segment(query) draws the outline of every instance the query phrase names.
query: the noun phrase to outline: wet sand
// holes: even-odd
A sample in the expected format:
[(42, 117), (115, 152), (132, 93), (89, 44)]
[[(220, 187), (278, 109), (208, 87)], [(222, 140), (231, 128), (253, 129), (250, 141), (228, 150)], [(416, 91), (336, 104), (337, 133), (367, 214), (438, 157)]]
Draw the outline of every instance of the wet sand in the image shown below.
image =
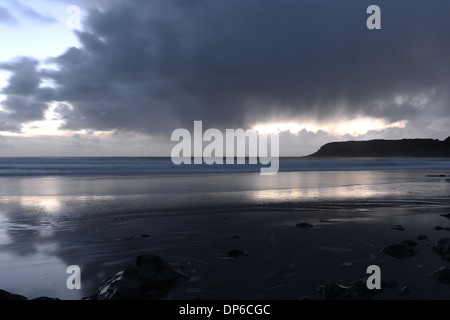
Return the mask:
[[(435, 226), (450, 227), (450, 220), (440, 215), (450, 213), (450, 184), (445, 177), (427, 177), (423, 171), (413, 178), (369, 184), (333, 185), (316, 188), (266, 188), (234, 191), (231, 184), (222, 183), (226, 190), (184, 193), (172, 190), (173, 202), (168, 197), (158, 196), (159, 202), (153, 201), (150, 193), (137, 194), (133, 189), (129, 194), (106, 192), (87, 198), (86, 193), (62, 192), (70, 181), (59, 181), (58, 194), (22, 194), (20, 198), (12, 195), (1, 197), (0, 265), (1, 269), (0, 288), (32, 298), (47, 296), (65, 299), (78, 299), (97, 293), (100, 282), (105, 278), (116, 273), (141, 254), (156, 254), (170, 262), (179, 264), (190, 279), (171, 290), (165, 299), (298, 299), (304, 296), (314, 299), (323, 298), (316, 288), (331, 281), (346, 284), (365, 277), (367, 267), (374, 264), (380, 266), (384, 282), (397, 282), (398, 288), (386, 288), (372, 299), (450, 299), (450, 288), (428, 275), (442, 266), (450, 267), (450, 262), (441, 259), (430, 247), (435, 240), (450, 236), (448, 231), (436, 231)], [(397, 260), (380, 252), (385, 245), (408, 239), (418, 241), (417, 256)], [(66, 285), (66, 267), (75, 264), (81, 267), (82, 290), (67, 290)], [(232, 258), (226, 254), (232, 249), (247, 250), (248, 257)], [(404, 285), (410, 288), (412, 293), (403, 296), (397, 294)], [(298, 223), (311, 223), (313, 228), (297, 228)], [(392, 225), (402, 225), (404, 231), (390, 229)], [(418, 235), (427, 235), (427, 240), (417, 240)], [(92, 189), (96, 184), (85, 183)]]

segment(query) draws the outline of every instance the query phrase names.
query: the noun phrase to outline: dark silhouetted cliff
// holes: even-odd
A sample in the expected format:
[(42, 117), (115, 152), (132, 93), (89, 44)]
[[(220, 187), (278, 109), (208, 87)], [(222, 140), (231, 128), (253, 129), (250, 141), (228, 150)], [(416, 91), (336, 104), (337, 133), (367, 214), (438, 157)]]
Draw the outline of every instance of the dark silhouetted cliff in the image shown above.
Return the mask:
[(391, 140), (350, 141), (344, 142), (334, 142), (326, 144), (320, 148), (317, 152), (308, 157), (450, 157), (450, 137), (449, 137), (443, 141), (435, 139), (413, 139)]

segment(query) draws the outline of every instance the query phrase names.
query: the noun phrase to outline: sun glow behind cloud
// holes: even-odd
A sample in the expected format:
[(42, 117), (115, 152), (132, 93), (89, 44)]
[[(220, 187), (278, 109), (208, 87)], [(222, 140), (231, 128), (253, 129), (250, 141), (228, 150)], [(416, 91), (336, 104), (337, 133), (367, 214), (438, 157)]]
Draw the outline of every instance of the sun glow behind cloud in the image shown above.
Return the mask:
[(346, 135), (357, 136), (365, 134), (370, 131), (381, 131), (390, 128), (404, 128), (409, 121), (406, 120), (390, 123), (387, 120), (368, 117), (358, 117), (353, 119), (342, 119), (338, 121), (330, 122), (307, 121), (289, 122), (261, 123), (253, 125), (252, 128), (257, 131), (263, 133), (288, 132), (292, 134), (297, 134), (303, 130), (316, 133), (319, 131), (323, 131), (329, 134), (337, 136), (342, 136)]
[(41, 121), (37, 121), (28, 123), (22, 126), (22, 131), (24, 136), (32, 136), (53, 135), (67, 135), (67, 133), (59, 129), (62, 124), (64, 123), (63, 120), (60, 120), (54, 108), (49, 108), (45, 115), (45, 120)]

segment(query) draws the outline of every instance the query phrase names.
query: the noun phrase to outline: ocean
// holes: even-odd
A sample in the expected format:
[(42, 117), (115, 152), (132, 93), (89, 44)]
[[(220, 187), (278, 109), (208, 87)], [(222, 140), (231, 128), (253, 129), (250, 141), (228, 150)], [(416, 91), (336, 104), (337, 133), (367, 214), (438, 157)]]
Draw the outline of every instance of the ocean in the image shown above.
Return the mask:
[[(195, 174), (228, 173), (242, 173), (259, 172), (261, 166), (248, 164), (242, 165), (235, 164), (231, 165), (208, 165), (204, 164), (198, 165), (174, 165), (169, 157), (47, 157), (34, 158), (30, 157), (24, 158), (0, 158), (0, 177), (22, 177), (57, 176), (117, 176)], [(385, 158), (363, 159), (328, 159), (294, 158), (280, 158), (280, 172), (315, 171), (350, 171), (373, 170), (444, 169), (450, 169), (450, 160), (445, 158)]]

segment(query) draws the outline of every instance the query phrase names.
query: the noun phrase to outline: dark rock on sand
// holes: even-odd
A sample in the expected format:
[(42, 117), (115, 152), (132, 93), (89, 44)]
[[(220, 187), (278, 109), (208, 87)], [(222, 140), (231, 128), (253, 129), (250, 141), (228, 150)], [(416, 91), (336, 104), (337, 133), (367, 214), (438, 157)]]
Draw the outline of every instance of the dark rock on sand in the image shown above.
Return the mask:
[(401, 242), (400, 242), (383, 247), (382, 252), (387, 255), (397, 258), (397, 259), (401, 259), (417, 255), (417, 251), (413, 248), (419, 245), (415, 242), (410, 240), (406, 240)]
[(313, 226), (312, 224), (306, 223), (298, 223), (297, 222), (296, 227), (301, 228), (312, 228)]
[(416, 247), (418, 244), (417, 242), (410, 240), (405, 240), (400, 243), (403, 243), (412, 247)]
[(439, 269), (435, 271), (430, 275), (435, 278), (440, 282), (446, 284), (450, 284), (450, 269), (448, 269), (448, 268), (444, 266)]
[[(14, 294), (7, 291), (3, 290), (0, 289), (0, 301), (11, 300), (29, 300), (27, 297), (18, 294)], [(31, 300), (50, 300), (52, 301), (57, 300), (61, 300), (58, 298), (54, 298), (42, 296), (43, 297), (40, 297), (32, 299)]]
[(377, 294), (381, 292), (381, 290), (377, 290), (377, 289), (370, 290), (367, 286), (367, 278), (363, 279), (359, 279), (355, 281), (352, 282), (346, 293), (344, 297), (345, 299), (360, 300), (366, 300), (371, 298)]
[(450, 238), (444, 238), (442, 239), (436, 240), (434, 244), (431, 247), (433, 251), (434, 251), (442, 257), (442, 259), (449, 261), (450, 261)]
[(173, 265), (173, 266), (176, 271), (183, 273), (181, 274), (186, 274), (191, 271), (196, 270), (192, 267), (194, 266), (188, 261), (181, 261), (174, 264)]
[(228, 256), (235, 258), (243, 257), (248, 256), (248, 252), (244, 250), (239, 250), (235, 249), (237, 250), (232, 250), (227, 253)]
[(425, 235), (420, 235), (416, 238), (419, 240), (425, 240), (429, 238)]
[(445, 174), (442, 174), (438, 175), (426, 175), (426, 177), (446, 177), (446, 175)]
[(401, 226), (403, 225), (391, 225), (391, 229), (394, 230), (402, 231), (406, 230)]
[(11, 293), (7, 291), (3, 290), (0, 289), (0, 301), (11, 300), (26, 300), (28, 299), (24, 296), (16, 294)]
[(444, 214), (440, 215), (440, 216), (450, 219), (450, 213), (446, 214)]
[(126, 240), (132, 240), (140, 237), (141, 238), (147, 238), (152, 236), (148, 234), (142, 234), (140, 235), (139, 235), (135, 237), (131, 236), (124, 238)]
[(443, 231), (441, 230), (450, 231), (450, 227), (435, 226), (437, 227), (433, 228), (437, 231)]
[(127, 265), (124, 270), (119, 272), (115, 275), (104, 280), (100, 288), (100, 292), (97, 298), (101, 300), (155, 300), (163, 298), (171, 289), (183, 281), (190, 277), (177, 270), (170, 264), (158, 256), (149, 254), (138, 256), (136, 262), (136, 266)]

